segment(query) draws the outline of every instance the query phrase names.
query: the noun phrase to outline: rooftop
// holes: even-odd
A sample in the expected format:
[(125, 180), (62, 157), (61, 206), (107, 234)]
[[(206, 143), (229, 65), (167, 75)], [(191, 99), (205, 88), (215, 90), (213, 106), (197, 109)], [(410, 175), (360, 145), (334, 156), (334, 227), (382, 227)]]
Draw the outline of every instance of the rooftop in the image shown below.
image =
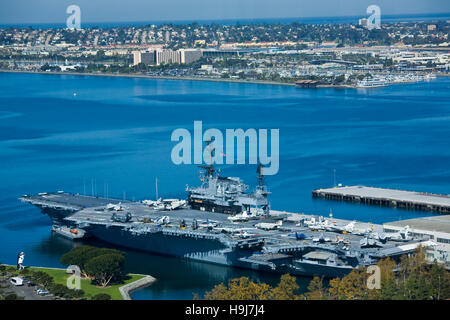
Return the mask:
[(414, 229), (430, 231), (434, 231), (446, 233), (450, 233), (450, 215), (441, 215), (437, 216), (434, 216), (422, 218), (418, 218), (393, 222), (386, 223), (385, 226), (390, 226), (403, 227), (408, 226)]
[(308, 253), (303, 256), (304, 259), (323, 260), (326, 260), (333, 256), (333, 253), (329, 252), (317, 251), (313, 251)]
[(319, 189), (315, 191), (331, 194), (354, 196), (365, 198), (373, 198), (390, 200), (395, 201), (406, 201), (430, 205), (434, 205), (450, 207), (450, 195), (441, 195), (421, 192), (390, 189), (362, 186), (347, 186), (343, 187), (337, 187), (325, 189)]

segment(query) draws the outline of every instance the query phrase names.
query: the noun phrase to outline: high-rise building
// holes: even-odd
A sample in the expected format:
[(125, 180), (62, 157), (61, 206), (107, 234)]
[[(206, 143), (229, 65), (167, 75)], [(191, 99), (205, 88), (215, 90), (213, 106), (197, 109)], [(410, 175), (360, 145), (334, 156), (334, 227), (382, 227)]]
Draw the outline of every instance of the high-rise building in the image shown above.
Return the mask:
[(137, 65), (140, 63), (142, 63), (148, 65), (156, 65), (155, 52), (154, 50), (146, 52), (136, 51), (133, 52), (133, 65)]
[(147, 52), (141, 53), (141, 62), (148, 65), (152, 65), (156, 64), (155, 52), (153, 51), (149, 51), (151, 52)]
[(158, 49), (156, 50), (155, 51), (156, 61), (156, 65), (165, 64), (174, 64), (176, 63), (181, 64), (181, 58), (179, 50), (175, 51), (168, 49)]
[(139, 51), (134, 51), (132, 52), (133, 56), (133, 65), (137, 65), (137, 64), (141, 63), (141, 52)]
[(203, 55), (201, 50), (195, 49), (180, 49), (180, 55), (181, 63), (184, 64), (189, 64), (194, 62), (197, 61), (202, 58)]
[(198, 60), (202, 57), (202, 51), (198, 49), (180, 49), (175, 51), (168, 49), (156, 48), (145, 52), (137, 51), (133, 51), (133, 66), (142, 63), (148, 65), (173, 64), (189, 64)]

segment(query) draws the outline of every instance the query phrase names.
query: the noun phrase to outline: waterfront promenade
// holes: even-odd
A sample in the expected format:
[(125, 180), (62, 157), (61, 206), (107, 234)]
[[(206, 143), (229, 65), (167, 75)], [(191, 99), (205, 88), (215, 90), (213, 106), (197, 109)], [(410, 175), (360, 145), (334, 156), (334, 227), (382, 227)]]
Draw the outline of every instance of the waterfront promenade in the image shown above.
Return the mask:
[(120, 287), (119, 290), (123, 298), (123, 300), (132, 300), (130, 296), (131, 292), (140, 288), (148, 286), (152, 284), (152, 283), (157, 280), (153, 277), (148, 275), (144, 275), (144, 276), (145, 277), (135, 281)]

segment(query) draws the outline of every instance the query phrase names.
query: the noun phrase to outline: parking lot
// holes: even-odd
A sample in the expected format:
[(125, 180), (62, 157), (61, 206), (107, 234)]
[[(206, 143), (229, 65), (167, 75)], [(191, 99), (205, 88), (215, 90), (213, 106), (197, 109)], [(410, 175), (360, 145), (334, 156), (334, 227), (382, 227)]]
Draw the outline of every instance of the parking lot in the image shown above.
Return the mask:
[(52, 295), (39, 295), (36, 291), (39, 287), (35, 285), (31, 287), (27, 282), (20, 286), (16, 286), (10, 283), (11, 276), (2, 276), (0, 279), (0, 284), (2, 288), (2, 295), (5, 296), (8, 294), (13, 293), (20, 297), (24, 298), (24, 300), (55, 300), (56, 298)]

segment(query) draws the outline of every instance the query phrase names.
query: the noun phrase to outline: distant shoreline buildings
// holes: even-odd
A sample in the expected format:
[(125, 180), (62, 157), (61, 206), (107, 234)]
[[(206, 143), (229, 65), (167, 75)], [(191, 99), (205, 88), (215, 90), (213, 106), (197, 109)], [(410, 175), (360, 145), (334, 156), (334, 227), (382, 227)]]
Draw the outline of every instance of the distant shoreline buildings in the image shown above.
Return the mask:
[(134, 66), (142, 63), (146, 65), (151, 65), (172, 64), (188, 64), (192, 63), (201, 59), (203, 55), (203, 51), (199, 49), (181, 49), (175, 50), (159, 48), (151, 48), (144, 51), (133, 51), (133, 64)]
[(302, 86), (355, 86), (363, 82), (372, 84), (382, 78), (388, 83), (414, 82), (433, 78), (431, 74), (450, 75), (450, 21), (384, 23), (382, 28), (374, 31), (367, 28), (368, 18), (362, 18), (356, 23), (319, 25), (296, 23), (285, 24), (209, 25), (192, 24), (182, 25), (121, 26), (101, 29), (97, 27), (80, 30), (17, 28), (0, 28), (0, 70), (65, 72), (119, 74), (143, 74), (154, 77), (172, 77), (221, 80), (264, 81), (275, 83), (297, 83)]
[(366, 28), (367, 28), (368, 24), (368, 19), (364, 18), (358, 20), (358, 25), (363, 27)]

